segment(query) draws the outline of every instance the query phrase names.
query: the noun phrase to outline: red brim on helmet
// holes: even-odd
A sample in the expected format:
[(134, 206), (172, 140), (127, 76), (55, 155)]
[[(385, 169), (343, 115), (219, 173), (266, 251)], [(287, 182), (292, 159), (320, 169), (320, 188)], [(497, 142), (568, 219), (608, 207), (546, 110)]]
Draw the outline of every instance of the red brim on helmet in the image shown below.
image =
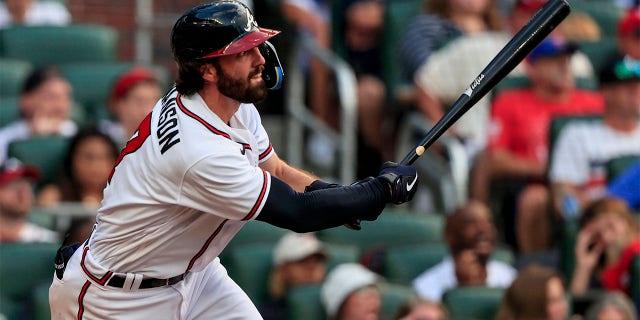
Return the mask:
[(228, 55), (236, 54), (241, 52), (246, 51), (258, 46), (281, 32), (282, 31), (263, 28), (258, 28), (252, 32), (246, 34), (230, 43), (230, 44), (224, 47), (209, 53), (199, 58), (202, 59), (211, 58)]

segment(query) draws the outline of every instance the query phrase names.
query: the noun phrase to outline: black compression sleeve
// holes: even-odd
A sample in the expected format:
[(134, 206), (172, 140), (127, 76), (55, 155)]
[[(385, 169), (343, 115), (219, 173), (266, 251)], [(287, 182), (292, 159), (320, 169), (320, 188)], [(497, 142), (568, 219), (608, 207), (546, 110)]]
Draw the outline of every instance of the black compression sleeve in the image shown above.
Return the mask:
[(284, 182), (272, 176), (270, 191), (264, 207), (256, 219), (280, 227), (292, 230), (296, 232), (306, 232), (317, 231), (338, 226), (355, 221), (356, 219), (373, 220), (382, 212), (388, 200), (389, 195), (387, 183), (376, 178), (358, 184), (302, 193), (297, 192)]

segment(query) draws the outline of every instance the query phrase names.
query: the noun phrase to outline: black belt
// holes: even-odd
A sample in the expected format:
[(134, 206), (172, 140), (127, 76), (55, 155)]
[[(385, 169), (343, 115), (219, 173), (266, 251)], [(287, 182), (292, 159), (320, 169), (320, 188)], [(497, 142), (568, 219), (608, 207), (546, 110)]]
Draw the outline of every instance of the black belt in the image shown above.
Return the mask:
[[(183, 274), (166, 279), (161, 279), (151, 278), (143, 279), (140, 284), (138, 288), (141, 289), (145, 289), (166, 286), (172, 285), (177, 283), (181, 281), (185, 278), (186, 274), (187, 273)], [(123, 288), (126, 278), (121, 276), (113, 276), (107, 283), (107, 285), (112, 287)]]

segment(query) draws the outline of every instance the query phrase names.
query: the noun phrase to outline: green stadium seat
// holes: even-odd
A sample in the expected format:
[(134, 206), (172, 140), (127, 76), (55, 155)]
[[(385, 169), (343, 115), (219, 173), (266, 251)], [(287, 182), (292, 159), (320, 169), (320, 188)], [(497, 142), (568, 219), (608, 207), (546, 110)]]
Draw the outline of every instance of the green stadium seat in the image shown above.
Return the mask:
[(117, 33), (113, 28), (101, 25), (78, 25), (65, 26), (20, 26), (8, 28), (0, 32), (0, 40), (2, 44), (5, 57), (26, 60), (35, 66), (52, 65), (60, 65), (68, 63), (89, 62), (109, 62), (116, 61)]
[(605, 166), (607, 175), (607, 181), (611, 181), (615, 179), (619, 175), (636, 162), (640, 160), (640, 155), (627, 155), (623, 156), (617, 157), (606, 162)]
[(440, 262), (448, 253), (448, 249), (445, 243), (441, 242), (437, 243), (415, 245), (400, 246), (390, 249), (385, 255), (383, 264), (384, 276), (388, 281), (401, 284), (410, 285), (412, 280), (416, 278), (422, 272)]
[(20, 94), (24, 80), (25, 80), (32, 68), (29, 62), (19, 59), (0, 58), (0, 97), (12, 96), (16, 96)]
[(597, 23), (600, 28), (601, 34), (601, 38), (615, 38), (617, 35), (617, 25), (623, 14), (623, 9), (615, 4), (614, 1), (572, 1), (571, 3), (573, 12), (582, 12), (588, 14)]
[(603, 37), (599, 41), (591, 42), (583, 42), (579, 43), (580, 50), (588, 57), (593, 66), (594, 72), (597, 75), (599, 72), (612, 56), (616, 53), (617, 49), (616, 37)]
[(426, 244), (441, 241), (444, 221), (442, 216), (434, 214), (425, 215), (395, 213), (391, 209), (381, 215), (375, 222), (362, 221), (362, 230), (358, 231), (351, 230), (345, 227), (341, 227), (324, 230), (317, 233), (318, 237), (322, 240), (328, 243), (345, 244), (352, 244), (357, 246), (363, 254), (369, 250), (378, 247), (389, 247), (412, 244)]
[[(85, 109), (86, 121), (95, 123), (100, 120), (109, 118), (110, 116), (107, 106), (110, 93), (113, 85), (119, 76), (137, 65), (126, 62), (105, 62), (95, 63), (87, 62), (65, 64), (60, 67), (62, 74), (71, 82), (73, 89), (74, 99)], [(170, 77), (167, 70), (160, 66), (152, 66), (149, 68), (156, 73), (164, 89), (168, 87)]]
[(19, 100), (18, 96), (13, 96), (9, 97), (0, 97), (0, 127), (6, 126), (10, 123), (19, 119), (20, 117), (19, 104)]
[(400, 65), (399, 57), (397, 53), (398, 51), (400, 35), (404, 34), (405, 30), (412, 19), (422, 12), (423, 0), (395, 0), (393, 1), (386, 1), (384, 23), (382, 59), (383, 75), (383, 80), (389, 94), (389, 98), (402, 100), (407, 88), (413, 85), (403, 78), (402, 71)]
[(49, 291), (50, 283), (44, 283), (34, 288), (32, 296), (32, 320), (51, 320), (51, 312), (49, 304)]
[(41, 172), (41, 178), (37, 185), (42, 186), (57, 179), (65, 157), (70, 139), (62, 136), (38, 136), (16, 141), (9, 144), (8, 151), (9, 157), (14, 157), (26, 164), (37, 166)]
[(281, 237), (289, 232), (289, 230), (283, 229), (261, 221), (248, 221), (240, 230), (228, 244), (227, 248), (231, 248), (235, 246), (256, 243), (266, 243), (275, 244)]
[(411, 287), (404, 285), (394, 284), (388, 283), (383, 285), (381, 289), (382, 293), (382, 303), (380, 313), (380, 319), (392, 319), (401, 305), (414, 298), (416, 298), (416, 294)]
[(495, 318), (505, 290), (499, 288), (477, 287), (460, 287), (448, 291), (444, 294), (442, 302), (448, 311), (451, 319), (480, 320), (491, 320)]
[(53, 266), (53, 259), (60, 244), (42, 243), (5, 243), (0, 245), (0, 285), (2, 296), (2, 311), (5, 304), (10, 308), (17, 306), (22, 315), (32, 309), (30, 308), (32, 291), (37, 286), (51, 283), (54, 271)]
[(305, 286), (299, 286), (291, 288), (291, 289), (287, 295), (287, 303), (289, 310), (289, 320), (326, 320), (327, 317), (321, 302), (321, 285), (307, 285)]

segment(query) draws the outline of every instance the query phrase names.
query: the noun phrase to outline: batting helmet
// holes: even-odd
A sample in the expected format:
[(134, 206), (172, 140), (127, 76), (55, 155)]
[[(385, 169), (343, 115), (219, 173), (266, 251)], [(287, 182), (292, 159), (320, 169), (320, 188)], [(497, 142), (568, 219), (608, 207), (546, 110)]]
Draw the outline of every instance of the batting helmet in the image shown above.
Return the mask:
[(239, 53), (258, 46), (279, 33), (281, 31), (259, 28), (250, 10), (243, 4), (234, 0), (218, 0), (208, 3), (199, 5), (189, 10), (179, 18), (172, 29), (171, 42), (172, 52), (176, 61), (180, 62), (217, 57)]

